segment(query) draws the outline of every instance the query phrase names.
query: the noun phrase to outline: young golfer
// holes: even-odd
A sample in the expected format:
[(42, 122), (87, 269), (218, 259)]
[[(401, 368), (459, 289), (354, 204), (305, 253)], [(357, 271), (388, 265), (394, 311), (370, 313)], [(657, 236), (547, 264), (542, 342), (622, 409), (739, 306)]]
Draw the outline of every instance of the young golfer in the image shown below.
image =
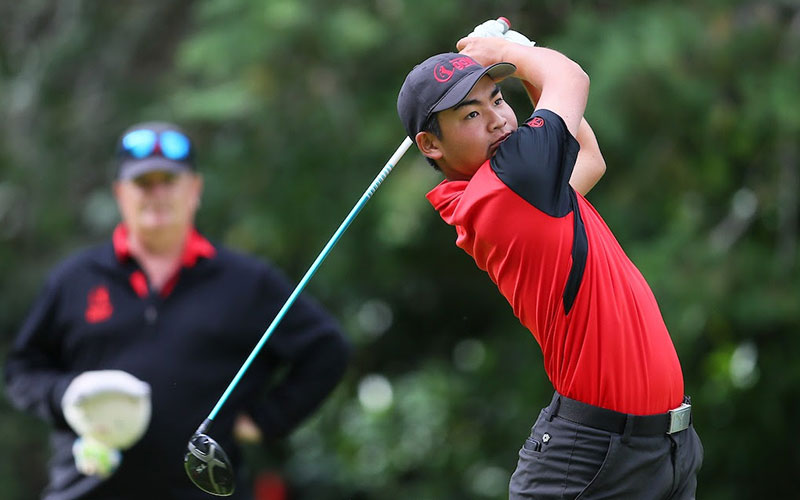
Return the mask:
[[(542, 411), (520, 451), (517, 467), (510, 481), (510, 498), (563, 499), (570, 498), (693, 499), (703, 451), (693, 427), (678, 357), (651, 290), (596, 210), (584, 197), (606, 169), (592, 130), (583, 118), (590, 80), (579, 65), (556, 51), (514, 43), (500, 37), (467, 37), (456, 43), (460, 53), (437, 54), (410, 71), (398, 96), (398, 112), (407, 132), (423, 154), (446, 178), (426, 196), (445, 222), (456, 228), (456, 245), (473, 257), (479, 269), (485, 270), (543, 350), (545, 370), (555, 389), (552, 402)], [(510, 75), (523, 81), (536, 109), (521, 127), (496, 82)]]

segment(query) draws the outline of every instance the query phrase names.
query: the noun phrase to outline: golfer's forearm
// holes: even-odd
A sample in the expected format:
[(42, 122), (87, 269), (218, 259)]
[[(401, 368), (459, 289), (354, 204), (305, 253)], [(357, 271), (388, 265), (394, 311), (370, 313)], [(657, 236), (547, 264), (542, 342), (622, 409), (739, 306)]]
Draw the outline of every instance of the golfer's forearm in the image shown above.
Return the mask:
[(539, 47), (528, 47), (511, 43), (504, 46), (502, 59), (517, 65), (515, 76), (528, 83), (526, 87), (532, 99), (536, 100), (537, 106), (552, 110), (561, 116), (571, 133), (576, 135), (587, 102), (589, 87), (589, 78), (579, 65), (565, 56), (553, 50)]
[(524, 87), (531, 102), (535, 108), (541, 96), (541, 89), (538, 88), (531, 83), (522, 79), (521, 81)]
[(585, 196), (605, 173), (606, 165), (595, 136), (585, 117), (581, 122), (578, 128), (577, 140), (580, 145), (580, 151), (577, 157), (575, 166), (570, 180), (570, 184), (575, 190)]
[(566, 85), (584, 87), (588, 93), (589, 78), (580, 66), (566, 56), (554, 50), (541, 47), (529, 47), (518, 44), (508, 43), (503, 46), (503, 51), (499, 60), (510, 62), (517, 67), (514, 76), (531, 84), (539, 89), (543, 89), (549, 85)]
[[(584, 117), (578, 127), (576, 139), (580, 145), (580, 149), (570, 181), (570, 185), (578, 192), (585, 196), (593, 188), (606, 171), (606, 165), (593, 131)], [(529, 82), (523, 80), (522, 82), (535, 108), (541, 95), (541, 90)]]

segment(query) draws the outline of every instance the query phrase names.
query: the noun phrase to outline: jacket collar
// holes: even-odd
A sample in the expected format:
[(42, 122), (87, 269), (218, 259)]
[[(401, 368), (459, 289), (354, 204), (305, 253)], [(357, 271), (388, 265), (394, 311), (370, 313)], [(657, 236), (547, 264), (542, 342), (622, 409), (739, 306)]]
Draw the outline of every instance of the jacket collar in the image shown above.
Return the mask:
[[(216, 254), (216, 250), (212, 244), (193, 227), (190, 231), (181, 256), (181, 265), (184, 267), (193, 267), (199, 258), (213, 258)], [(115, 256), (119, 262), (124, 262), (132, 257), (128, 241), (128, 229), (122, 222), (115, 227), (112, 236), (112, 243)]]

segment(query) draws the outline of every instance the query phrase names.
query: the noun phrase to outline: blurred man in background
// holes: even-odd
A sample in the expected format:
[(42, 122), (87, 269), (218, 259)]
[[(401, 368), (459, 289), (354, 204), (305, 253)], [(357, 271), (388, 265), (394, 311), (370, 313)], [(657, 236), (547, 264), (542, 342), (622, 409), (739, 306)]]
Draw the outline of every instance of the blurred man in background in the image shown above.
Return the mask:
[[(209, 496), (194, 486), (184, 472), (183, 458), (189, 438), (217, 401), (294, 288), (272, 265), (211, 243), (194, 228), (195, 215), (201, 200), (203, 180), (195, 169), (193, 143), (179, 127), (166, 123), (142, 123), (129, 128), (119, 140), (117, 173), (113, 188), (122, 220), (107, 243), (77, 253), (55, 268), (20, 330), (5, 367), (8, 396), (14, 405), (53, 424), (49, 483), (42, 497), (48, 500), (169, 498), (174, 499), (203, 499)], [(235, 467), (242, 457), (233, 439), (234, 423), (244, 414), (256, 424), (266, 442), (287, 435), (327, 397), (344, 374), (349, 348), (337, 323), (309, 296), (300, 296), (215, 419), (213, 436), (228, 453)], [(249, 487), (235, 491), (233, 498), (250, 498)]]

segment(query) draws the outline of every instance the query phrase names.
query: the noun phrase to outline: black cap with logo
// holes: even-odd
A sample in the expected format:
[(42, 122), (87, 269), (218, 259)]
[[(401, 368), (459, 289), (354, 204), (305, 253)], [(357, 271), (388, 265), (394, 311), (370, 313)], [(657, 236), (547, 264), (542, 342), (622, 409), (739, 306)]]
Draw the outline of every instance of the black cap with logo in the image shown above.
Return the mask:
[(453, 107), (463, 100), (485, 74), (497, 82), (517, 71), (515, 65), (503, 62), (484, 67), (470, 57), (463, 54), (453, 53), (444, 53), (430, 57), (418, 65), (408, 74), (399, 93), (397, 105), (398, 113), (409, 137), (414, 139), (417, 133), (421, 131), (432, 114)]

